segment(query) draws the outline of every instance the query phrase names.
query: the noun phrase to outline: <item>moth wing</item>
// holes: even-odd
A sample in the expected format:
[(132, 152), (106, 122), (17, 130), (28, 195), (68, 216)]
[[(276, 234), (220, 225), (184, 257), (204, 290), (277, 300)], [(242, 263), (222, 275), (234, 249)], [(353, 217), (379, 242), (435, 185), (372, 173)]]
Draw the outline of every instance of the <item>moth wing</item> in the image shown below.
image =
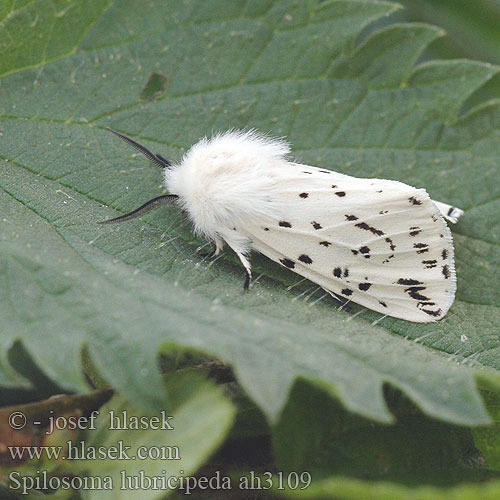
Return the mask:
[(304, 165), (290, 164), (290, 169), (277, 184), (278, 188), (273, 200), (279, 208), (280, 219), (264, 219), (251, 221), (243, 231), (250, 239), (252, 248), (339, 296), (381, 313), (415, 322), (436, 321), (444, 316), (453, 302), (456, 286), (452, 237), (440, 210), (424, 189), (417, 189), (397, 181), (356, 178)]
[(433, 200), (434, 203), (441, 213), (443, 217), (453, 223), (456, 223), (458, 220), (464, 213), (461, 209), (441, 202)]

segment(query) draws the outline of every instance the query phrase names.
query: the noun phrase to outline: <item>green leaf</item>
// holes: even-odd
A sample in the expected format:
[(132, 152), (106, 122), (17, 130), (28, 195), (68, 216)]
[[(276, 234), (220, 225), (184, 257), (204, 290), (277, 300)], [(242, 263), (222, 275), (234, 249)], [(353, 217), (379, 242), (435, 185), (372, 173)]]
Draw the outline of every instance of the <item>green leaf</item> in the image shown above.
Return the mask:
[[(248, 3), (227, 1), (182, 1), (138, 3), (117, 0), (96, 19), (87, 19), (88, 32), (73, 50), (71, 43), (49, 63), (33, 58), (34, 69), (16, 70), (12, 62), (5, 63), (12, 72), (0, 80), (3, 93), (0, 109), (2, 142), (0, 180), (0, 314), (1, 318), (0, 384), (17, 387), (22, 381), (7, 359), (10, 345), (20, 340), (38, 368), (66, 389), (86, 390), (79, 363), (83, 343), (103, 377), (136, 404), (151, 411), (163, 405), (157, 356), (177, 346), (205, 351), (233, 366), (239, 383), (270, 419), (276, 421), (296, 377), (302, 377), (338, 397), (348, 409), (384, 423), (394, 420), (382, 395), (384, 383), (401, 389), (428, 415), (457, 424), (478, 425), (489, 421), (474, 380), (481, 367), (500, 368), (498, 335), (500, 291), (498, 224), (494, 215), (500, 195), (498, 179), (498, 104), (492, 103), (461, 117), (461, 105), (498, 70), (487, 64), (464, 61), (433, 62), (412, 68), (413, 61), (440, 32), (425, 25), (398, 25), (373, 34), (356, 47), (355, 41), (365, 27), (398, 8), (394, 4), (372, 1), (312, 1), (262, 0)], [(253, 258), (257, 281), (247, 295), (242, 292), (242, 268), (229, 252), (210, 265), (196, 251), (200, 244), (175, 206), (119, 226), (97, 226), (95, 222), (126, 211), (163, 192), (160, 171), (103, 129), (107, 126), (117, 128), (174, 161), (200, 137), (214, 130), (245, 126), (289, 138), (299, 160), (354, 175), (396, 179), (427, 188), (432, 197), (465, 208), (465, 219), (455, 228), (459, 296), (448, 316), (437, 324), (419, 325), (380, 316), (357, 307), (345, 312), (312, 285), (263, 258)], [(162, 74), (169, 83), (161, 96), (145, 101), (153, 74)], [(23, 29), (13, 32), (16, 48), (23, 44)], [(7, 28), (1, 25), (0, 40)]]
[(287, 498), (301, 500), (357, 500), (361, 498), (368, 498), (375, 500), (496, 500), (500, 493), (500, 481), (493, 481), (485, 484), (471, 485), (461, 485), (449, 488), (444, 488), (429, 486), (410, 487), (388, 482), (374, 482), (342, 477), (334, 477), (315, 483), (303, 490), (299, 489), (275, 492)]
[(399, 14), (407, 20), (415, 20), (436, 23), (447, 31), (447, 37), (432, 47), (431, 52), (440, 57), (466, 57), (500, 63), (500, 53), (498, 43), (498, 33), (497, 24), (500, 13), (500, 7), (497, 2), (491, 2), (487, 0), (481, 0), (458, 2), (451, 0), (401, 0), (405, 8)]
[(302, 381), (296, 384), (279, 423), (274, 430), (274, 448), (278, 469), (289, 475), (306, 471), (317, 481), (332, 476), (349, 476), (361, 479), (393, 481), (407, 485), (426, 484), (449, 486), (459, 482), (484, 480), (490, 477), (500, 477), (497, 473), (486, 470), (487, 462), (475, 447), (470, 429), (444, 423), (426, 417), (397, 393), (388, 390), (387, 399), (393, 412), (398, 417), (395, 426), (383, 426), (362, 418), (355, 418), (326, 396), (323, 390), (313, 389)]
[(500, 402), (497, 386), (492, 385), (492, 380), (484, 379), (480, 381), (480, 385), (483, 390), (483, 397), (493, 421), (493, 425), (482, 427), (477, 427), (472, 430), (476, 445), (485, 457), (490, 468), (494, 470), (500, 470)]
[[(219, 446), (232, 426), (235, 411), (233, 406), (215, 384), (189, 373), (171, 375), (167, 380), (167, 391), (172, 405), (163, 407), (164, 415), (172, 416), (162, 430), (163, 420), (161, 415), (144, 413), (141, 409), (128, 403), (118, 396), (101, 408), (96, 423), (96, 430), (89, 431), (89, 437), (84, 443), (88, 453), (101, 447), (108, 450), (122, 442), (124, 446), (130, 446), (125, 451), (130, 460), (106, 459), (92, 459), (84, 460), (77, 464), (91, 476), (103, 478), (110, 477), (113, 486), (113, 490), (94, 490), (89, 492), (89, 499), (99, 499), (116, 498), (118, 493), (120, 499), (137, 498), (136, 481), (140, 481), (141, 475), (151, 478), (178, 478), (191, 476)], [(164, 498), (174, 491), (179, 484), (171, 481), (172, 489), (165, 492), (145, 483), (139, 488), (143, 499), (157, 499)], [(135, 418), (144, 418), (144, 422), (151, 422), (149, 428), (136, 430), (133, 427)], [(123, 422), (129, 422), (129, 429), (123, 429)], [(159, 420), (148, 420), (152, 417)]]
[(75, 52), (88, 31), (111, 4), (111, 0), (81, 0), (74, 2), (66, 0), (39, 0), (35, 1), (23, 0), (19, 1), (7, 0), (0, 5), (0, 18), (2, 34), (0, 41), (0, 75), (16, 72), (25, 68), (42, 66), (51, 61), (69, 55)]
[[(468, 0), (460, 3), (453, 0), (402, 0), (403, 8), (389, 20), (378, 24), (379, 29), (382, 25), (396, 20), (402, 22), (420, 22), (437, 24), (446, 31), (446, 35), (430, 45), (423, 55), (424, 60), (437, 59), (471, 58), (496, 64), (500, 63), (500, 53), (498, 41), (498, 31), (497, 27), (500, 16), (500, 4), (486, 0)], [(497, 75), (473, 95), (467, 104), (469, 109), (490, 99), (498, 97), (500, 90), (500, 77)]]

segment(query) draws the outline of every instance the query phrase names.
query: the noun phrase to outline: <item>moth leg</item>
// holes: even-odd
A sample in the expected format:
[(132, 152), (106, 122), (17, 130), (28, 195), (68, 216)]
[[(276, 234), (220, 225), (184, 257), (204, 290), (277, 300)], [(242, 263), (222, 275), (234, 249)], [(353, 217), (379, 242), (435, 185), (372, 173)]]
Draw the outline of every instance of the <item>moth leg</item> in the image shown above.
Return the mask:
[(243, 265), (245, 269), (245, 279), (243, 289), (248, 292), (249, 288), (250, 282), (252, 278), (251, 267), (250, 263), (244, 254), (235, 250), (236, 253)]
[(207, 253), (203, 253), (199, 255), (205, 259), (210, 259), (217, 255), (217, 251), (215, 247), (211, 252)]
[(250, 282), (252, 278), (251, 267), (249, 262), (243, 254), (237, 254), (245, 268), (245, 272), (246, 274), (243, 289), (248, 292), (249, 288)]
[(231, 240), (225, 239), (225, 243), (234, 251), (239, 258), (244, 267), (245, 271), (244, 291), (248, 291), (249, 289), (250, 282), (252, 278), (251, 265), (245, 254), (247, 253), (249, 248), (247, 240), (243, 239), (244, 240), (233, 239)]
[(224, 245), (223, 241), (217, 240), (215, 242), (215, 247), (212, 251), (208, 253), (200, 254), (203, 258), (208, 259), (210, 259), (216, 256), (218, 256)]

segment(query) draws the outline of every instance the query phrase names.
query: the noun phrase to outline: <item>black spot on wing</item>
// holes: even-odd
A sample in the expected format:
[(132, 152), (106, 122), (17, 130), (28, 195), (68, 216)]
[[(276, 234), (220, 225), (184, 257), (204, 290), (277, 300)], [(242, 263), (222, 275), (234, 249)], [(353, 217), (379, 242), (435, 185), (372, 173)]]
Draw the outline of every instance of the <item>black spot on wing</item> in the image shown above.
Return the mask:
[(447, 279), (450, 277), (450, 272), (449, 267), (448, 265), (444, 265), (442, 268), (442, 273), (446, 280)]
[(333, 189), (337, 188), (337, 185), (332, 185), (331, 188)]
[(446, 260), (448, 257), (448, 251), (447, 249), (443, 249), (442, 253), (441, 255), (443, 260)]
[(317, 230), (322, 229), (322, 228), (321, 224), (317, 223), (319, 222), (313, 221), (311, 223), (313, 226), (315, 230)]
[(360, 283), (358, 286), (358, 288), (362, 291), (366, 291), (373, 285), (370, 283), (366, 282), (364, 283)]
[(425, 268), (429, 269), (437, 267), (437, 261), (435, 260), (423, 260), (422, 262), (425, 266)]
[(436, 317), (441, 316), (442, 312), (442, 310), (441, 309), (435, 310), (431, 310), (422, 308), (421, 310), (427, 314), (431, 316)]
[(313, 262), (311, 258), (307, 255), (305, 254), (301, 254), (298, 259), (300, 261), (307, 264), (311, 264)]
[(308, 198), (309, 194), (305, 192), (301, 193), (300, 192), (299, 196), (304, 199), (307, 198)]
[(413, 246), (416, 250), (417, 248), (417, 254), (421, 254), (425, 253), (429, 251), (428, 244), (422, 243), (414, 243)]
[(386, 236), (385, 241), (388, 243), (391, 250), (392, 251), (394, 251), (396, 248), (396, 246), (391, 238), (387, 237)]
[(331, 243), (327, 241), (321, 241), (319, 244), (323, 246), (328, 247), (332, 244)]
[(420, 200), (419, 200), (413, 196), (412, 196), (408, 198), (409, 202), (414, 205), (422, 205), (422, 201)]
[(308, 171), (304, 171), (301, 173), (308, 174), (312, 174), (312, 172)]
[(355, 227), (368, 231), (377, 236), (381, 236), (385, 234), (382, 230), (379, 230), (370, 225), (365, 222), (361, 222), (356, 224), (355, 223)]
[(320, 171), (320, 172), (328, 174), (331, 174), (331, 171), (322, 169), (318, 171)]
[(405, 289), (405, 292), (409, 294), (409, 296), (415, 300), (422, 301), (429, 301), (430, 299), (424, 295), (423, 296), (420, 292), (426, 289), (426, 287), (420, 286), (412, 286), (410, 287)]
[(387, 304), (385, 302), (381, 301), (379, 301), (379, 304), (386, 308), (387, 308)]
[(265, 230), (263, 231), (269, 231), (269, 228), (267, 227), (262, 228)]
[(295, 263), (291, 260), (286, 258), (282, 259), (280, 259), (280, 262), (285, 266), (291, 269), (292, 269), (295, 267)]
[(397, 284), (410, 286), (413, 285), (419, 285), (423, 284), (422, 282), (414, 279), (408, 278), (400, 278), (397, 282)]
[(364, 246), (359, 249), (359, 252), (364, 255), (365, 258), (370, 258), (370, 254), (369, 256), (370, 251), (371, 251), (369, 247), (365, 246)]
[(290, 222), (284, 221), (280, 221), (279, 224), (279, 226), (284, 227), (291, 228), (292, 226)]
[(347, 215), (346, 213), (345, 217), (347, 221), (352, 221), (359, 220), (357, 219), (359, 218), (354, 215)]
[(452, 215), (455, 209), (454, 207), (450, 207), (447, 212), (447, 215), (450, 216)]
[(417, 303), (417, 308), (429, 315), (435, 317), (441, 316), (443, 311), (439, 308), (435, 310), (426, 308), (428, 307), (436, 306), (436, 304), (437, 303), (428, 301), (424, 302), (421, 302), (423, 301)]
[(341, 293), (346, 296), (349, 296), (353, 294), (353, 291), (347, 288), (346, 288), (342, 290)]
[(419, 227), (414, 226), (409, 228), (410, 230), (409, 235), (413, 237), (414, 237), (421, 233), (422, 231), (420, 227)]
[(428, 306), (432, 306), (436, 305), (435, 302), (418, 302), (417, 305), (418, 308), (422, 309), (424, 307)]
[(340, 197), (343, 197), (347, 194), (343, 191), (339, 191), (335, 193), (336, 195)]
[(348, 268), (346, 268), (342, 271), (343, 270), (339, 267), (336, 267), (333, 271), (333, 275), (337, 278), (342, 278), (342, 276), (345, 278), (349, 277), (349, 272)]

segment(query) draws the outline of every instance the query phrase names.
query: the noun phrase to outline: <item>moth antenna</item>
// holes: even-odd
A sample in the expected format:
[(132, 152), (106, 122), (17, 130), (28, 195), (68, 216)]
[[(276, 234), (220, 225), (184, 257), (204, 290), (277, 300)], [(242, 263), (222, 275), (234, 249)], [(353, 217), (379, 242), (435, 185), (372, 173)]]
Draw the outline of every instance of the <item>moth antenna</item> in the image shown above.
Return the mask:
[(163, 168), (168, 168), (172, 166), (172, 163), (159, 154), (155, 154), (142, 145), (132, 139), (109, 127), (106, 127), (107, 129), (120, 138), (131, 145), (145, 156), (151, 161), (155, 163), (159, 166)]
[(143, 215), (155, 209), (160, 207), (171, 203), (177, 200), (179, 196), (170, 194), (171, 195), (164, 195), (156, 197), (148, 201), (136, 209), (128, 213), (115, 218), (103, 221), (99, 221), (98, 224), (105, 224), (126, 221)]

